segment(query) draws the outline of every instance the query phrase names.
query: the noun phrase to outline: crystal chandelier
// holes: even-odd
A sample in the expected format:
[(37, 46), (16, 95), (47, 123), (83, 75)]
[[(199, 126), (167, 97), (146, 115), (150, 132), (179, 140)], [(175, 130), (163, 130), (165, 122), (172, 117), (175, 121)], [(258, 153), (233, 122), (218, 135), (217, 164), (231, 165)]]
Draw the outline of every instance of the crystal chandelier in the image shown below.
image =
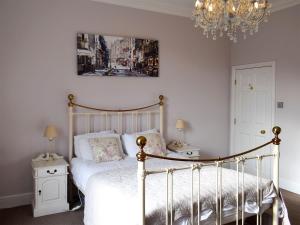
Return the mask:
[(256, 32), (258, 32), (258, 28), (259, 24), (263, 21), (267, 22), (267, 18), (270, 14), (271, 4), (266, 0), (196, 0), (195, 6), (193, 14), (193, 18), (195, 21), (195, 27), (201, 27), (203, 30), (203, 34), (209, 38), (210, 34), (215, 41), (219, 35), (221, 37), (226, 34), (232, 42), (237, 42), (238, 32), (241, 31), (245, 39), (248, 31), (252, 35)]

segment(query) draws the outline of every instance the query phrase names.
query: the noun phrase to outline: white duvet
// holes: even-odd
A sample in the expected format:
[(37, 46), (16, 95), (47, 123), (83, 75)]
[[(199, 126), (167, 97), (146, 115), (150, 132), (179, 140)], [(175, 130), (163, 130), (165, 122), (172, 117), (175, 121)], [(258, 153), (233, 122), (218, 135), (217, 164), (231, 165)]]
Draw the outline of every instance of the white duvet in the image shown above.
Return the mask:
[(97, 163), (91, 160), (85, 160), (78, 158), (73, 158), (71, 162), (71, 171), (73, 179), (76, 185), (81, 191), (85, 195), (85, 191), (89, 178), (94, 175), (98, 173), (102, 173), (113, 170), (123, 170), (127, 168), (132, 168), (136, 167), (137, 160), (134, 158), (127, 157), (123, 160), (117, 161), (111, 161), (107, 162)]
[[(83, 186), (85, 197), (85, 202), (84, 221), (85, 225), (138, 225), (137, 220), (138, 216), (137, 191), (137, 164), (136, 159), (126, 159), (125, 161), (117, 162), (116, 166), (106, 165), (111, 168), (101, 167), (98, 172), (90, 173)], [(156, 225), (165, 224), (165, 214), (166, 174), (155, 174), (146, 178), (146, 225)], [(174, 225), (179, 224), (189, 224), (190, 212), (191, 179), (190, 170), (176, 171), (174, 175)], [(215, 207), (216, 167), (204, 167), (201, 171), (201, 180), (200, 184), (201, 192), (201, 220), (203, 225), (210, 224), (214, 224), (215, 219)], [(223, 210), (224, 222), (233, 221), (235, 215), (236, 171), (227, 169), (223, 169), (223, 199), (224, 205)], [(248, 213), (256, 213), (259, 209), (256, 204), (256, 177), (251, 175), (245, 174), (245, 190), (246, 196), (245, 211)], [(264, 179), (262, 183), (263, 191), (263, 204), (262, 211), (269, 207), (276, 194), (273, 189), (272, 182)], [(152, 159), (146, 161), (146, 169), (155, 168), (164, 168), (177, 167), (185, 163)], [(195, 178), (195, 190), (198, 186), (197, 181)], [(197, 207), (195, 202), (194, 210), (196, 215)], [(197, 192), (195, 191), (195, 199), (197, 199)]]

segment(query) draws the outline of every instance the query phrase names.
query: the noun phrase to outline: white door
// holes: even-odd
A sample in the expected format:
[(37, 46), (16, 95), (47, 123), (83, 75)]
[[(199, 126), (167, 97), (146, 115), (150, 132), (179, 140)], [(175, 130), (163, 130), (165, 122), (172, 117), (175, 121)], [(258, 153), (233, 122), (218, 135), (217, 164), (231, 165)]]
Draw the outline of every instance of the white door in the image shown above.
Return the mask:
[[(233, 153), (239, 153), (256, 147), (270, 141), (273, 136), (272, 131), (274, 112), (274, 67), (272, 62), (270, 65), (254, 65), (233, 67), (234, 84), (233, 87), (233, 122), (232, 143), (231, 145)], [(264, 177), (270, 177), (271, 169), (271, 160), (269, 159), (263, 159), (263, 170), (262, 172)], [(256, 160), (252, 160), (246, 162), (246, 171), (249, 173), (256, 174)], [(257, 155), (261, 153), (270, 154), (271, 152), (271, 146), (264, 148), (262, 151), (253, 153), (252, 155)]]

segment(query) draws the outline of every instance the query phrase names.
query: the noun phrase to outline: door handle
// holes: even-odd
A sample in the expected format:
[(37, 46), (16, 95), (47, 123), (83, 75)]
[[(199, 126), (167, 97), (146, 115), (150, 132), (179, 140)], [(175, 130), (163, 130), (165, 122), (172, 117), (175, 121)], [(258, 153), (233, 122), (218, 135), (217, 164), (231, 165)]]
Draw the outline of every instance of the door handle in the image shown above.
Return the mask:
[(265, 134), (267, 132), (265, 130), (261, 130), (260, 132), (261, 134)]

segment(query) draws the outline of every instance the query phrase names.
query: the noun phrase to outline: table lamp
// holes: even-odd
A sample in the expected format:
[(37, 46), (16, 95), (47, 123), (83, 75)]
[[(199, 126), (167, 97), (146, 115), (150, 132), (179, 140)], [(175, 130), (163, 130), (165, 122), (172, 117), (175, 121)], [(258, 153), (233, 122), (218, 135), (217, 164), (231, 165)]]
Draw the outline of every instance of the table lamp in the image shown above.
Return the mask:
[(55, 126), (51, 125), (48, 125), (45, 129), (44, 133), (44, 137), (45, 137), (49, 140), (50, 146), (50, 152), (53, 152), (54, 150), (54, 141), (58, 134), (57, 135), (57, 130)]
[(184, 145), (183, 138), (184, 134), (183, 134), (185, 127), (185, 121), (181, 119), (177, 119), (176, 124), (176, 128), (179, 132), (180, 133), (179, 138), (178, 145)]

